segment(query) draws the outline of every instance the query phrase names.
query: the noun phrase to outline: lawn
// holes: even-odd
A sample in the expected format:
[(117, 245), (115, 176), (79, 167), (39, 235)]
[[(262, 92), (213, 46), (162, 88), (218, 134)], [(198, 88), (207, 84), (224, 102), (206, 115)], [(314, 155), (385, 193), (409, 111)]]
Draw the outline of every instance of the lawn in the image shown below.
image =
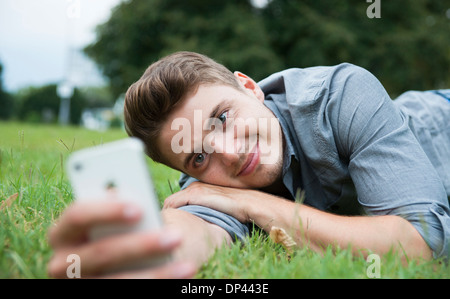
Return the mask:
[[(52, 253), (47, 243), (47, 230), (63, 210), (74, 198), (64, 170), (64, 164), (69, 154), (78, 149), (126, 137), (125, 132), (119, 129), (97, 132), (74, 127), (67, 127), (9, 122), (0, 122), (0, 278), (47, 278), (46, 265)], [(197, 278), (369, 278), (374, 263), (361, 257), (353, 257), (347, 249), (335, 251), (328, 250), (322, 255), (313, 252), (306, 248), (294, 252), (290, 260), (282, 247), (271, 242), (265, 234), (256, 229), (244, 244), (237, 242), (229, 248), (218, 249), (213, 257), (199, 271)], [(407, 265), (403, 264), (393, 255), (381, 256), (379, 272), (381, 278), (450, 278), (450, 266), (438, 261), (422, 262), (410, 261)], [(179, 173), (164, 166), (147, 160), (154, 178), (158, 196), (161, 201), (178, 188), (177, 184)]]

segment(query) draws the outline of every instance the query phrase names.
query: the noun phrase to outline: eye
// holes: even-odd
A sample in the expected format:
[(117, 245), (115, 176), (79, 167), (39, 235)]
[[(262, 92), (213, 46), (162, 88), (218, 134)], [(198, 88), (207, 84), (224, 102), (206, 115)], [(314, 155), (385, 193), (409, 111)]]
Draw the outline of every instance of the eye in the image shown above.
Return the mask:
[(228, 116), (228, 112), (226, 111), (224, 112), (218, 116), (218, 118), (221, 122), (223, 124), (225, 123)]
[(205, 154), (199, 153), (201, 154), (197, 154), (194, 158), (194, 165), (196, 166), (200, 166), (197, 164), (202, 164), (204, 161), (206, 157), (205, 158)]

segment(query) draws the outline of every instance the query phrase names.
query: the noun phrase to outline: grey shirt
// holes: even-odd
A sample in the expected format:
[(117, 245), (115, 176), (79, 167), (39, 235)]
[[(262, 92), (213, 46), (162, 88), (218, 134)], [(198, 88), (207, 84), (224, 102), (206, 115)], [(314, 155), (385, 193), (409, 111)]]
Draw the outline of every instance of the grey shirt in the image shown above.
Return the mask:
[[(446, 90), (439, 94), (432, 92), (407, 92), (393, 102), (378, 80), (368, 71), (350, 64), (341, 64), (333, 67), (316, 67), (301, 69), (290, 69), (274, 74), (258, 83), (265, 93), (265, 104), (279, 119), (286, 142), (283, 166), (283, 182), (294, 200), (297, 189), (305, 190), (305, 203), (318, 209), (339, 214), (398, 215), (405, 218), (417, 229), (434, 253), (434, 257), (449, 256), (450, 244), (450, 102), (445, 98)], [(183, 209), (224, 228), (234, 237), (241, 238), (249, 233), (247, 225), (239, 223), (231, 216), (201, 206), (184, 206)], [(193, 179), (183, 175), (179, 181), (184, 189)]]

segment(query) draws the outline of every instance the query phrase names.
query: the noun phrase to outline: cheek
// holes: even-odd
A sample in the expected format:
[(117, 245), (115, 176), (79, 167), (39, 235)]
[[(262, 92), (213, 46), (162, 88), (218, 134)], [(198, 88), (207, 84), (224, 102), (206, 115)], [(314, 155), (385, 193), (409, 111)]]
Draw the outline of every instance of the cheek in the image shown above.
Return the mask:
[(200, 175), (196, 178), (205, 183), (222, 186), (229, 187), (244, 188), (247, 186), (231, 176), (229, 172), (226, 172), (228, 168), (218, 167), (210, 167)]
[(225, 181), (228, 176), (224, 171), (224, 170), (213, 163), (210, 163), (207, 168), (200, 173), (195, 175), (192, 175), (201, 181), (205, 183), (217, 185), (223, 185), (222, 181)]

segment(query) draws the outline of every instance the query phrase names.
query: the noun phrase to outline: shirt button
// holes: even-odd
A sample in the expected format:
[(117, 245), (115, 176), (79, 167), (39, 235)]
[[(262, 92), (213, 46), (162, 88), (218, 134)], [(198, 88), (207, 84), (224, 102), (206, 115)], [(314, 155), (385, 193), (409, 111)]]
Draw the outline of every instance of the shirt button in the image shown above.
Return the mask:
[(436, 212), (442, 216), (446, 213), (445, 212), (441, 207), (437, 206), (436, 208)]

